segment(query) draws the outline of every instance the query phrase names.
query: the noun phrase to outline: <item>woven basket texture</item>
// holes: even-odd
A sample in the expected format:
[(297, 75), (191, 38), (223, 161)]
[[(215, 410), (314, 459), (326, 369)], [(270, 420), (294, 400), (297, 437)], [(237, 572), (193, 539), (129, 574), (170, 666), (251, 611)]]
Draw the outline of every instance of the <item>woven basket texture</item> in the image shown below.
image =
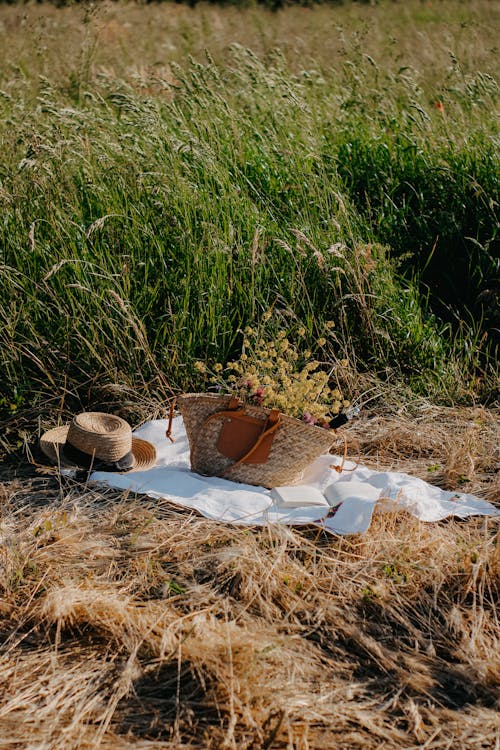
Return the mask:
[[(328, 452), (333, 442), (332, 434), (325, 429), (308, 424), (287, 415), (281, 415), (281, 423), (274, 437), (268, 460), (263, 464), (240, 464), (231, 468), (232, 461), (220, 453), (216, 447), (224, 418), (211, 420), (205, 425), (205, 421), (210, 415), (228, 408), (231, 397), (214, 394), (184, 394), (177, 399), (178, 406), (183, 418), (190, 446), (192, 470), (205, 476), (219, 476), (236, 481), (269, 488), (297, 483), (301, 478), (306, 467), (323, 454)], [(244, 409), (248, 415), (260, 419), (265, 423), (271, 410), (267, 408), (245, 404)]]

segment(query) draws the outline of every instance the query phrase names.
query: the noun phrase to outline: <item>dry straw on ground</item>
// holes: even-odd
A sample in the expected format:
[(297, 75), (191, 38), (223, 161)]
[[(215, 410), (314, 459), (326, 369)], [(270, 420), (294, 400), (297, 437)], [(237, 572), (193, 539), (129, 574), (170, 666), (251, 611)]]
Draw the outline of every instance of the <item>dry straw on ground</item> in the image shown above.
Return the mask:
[[(301, 748), (499, 748), (500, 742), (499, 706), (500, 666), (498, 603), (500, 568), (498, 521), (483, 518), (426, 525), (405, 514), (376, 517), (368, 534), (346, 538), (318, 534), (317, 529), (241, 528), (215, 523), (168, 504), (30, 472), (22, 464), (5, 472), (1, 486), (1, 577), (0, 748)], [(350, 455), (378, 467), (405, 469), (448, 487), (469, 489), (498, 501), (498, 414), (485, 410), (427, 409), (415, 417), (370, 415), (347, 429)]]

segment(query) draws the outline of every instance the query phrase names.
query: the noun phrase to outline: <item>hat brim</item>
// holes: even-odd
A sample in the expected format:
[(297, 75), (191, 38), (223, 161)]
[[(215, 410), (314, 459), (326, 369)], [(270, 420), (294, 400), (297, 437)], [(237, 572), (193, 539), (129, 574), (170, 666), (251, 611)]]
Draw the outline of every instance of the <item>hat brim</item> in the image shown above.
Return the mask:
[[(77, 470), (83, 468), (77, 464), (72, 463), (65, 458), (62, 449), (65, 443), (69, 429), (69, 425), (59, 426), (44, 433), (40, 439), (40, 449), (52, 463), (63, 468), (73, 469)], [(139, 438), (132, 436), (132, 452), (134, 459), (134, 464), (128, 471), (115, 473), (127, 473), (145, 471), (151, 468), (155, 465), (157, 457), (155, 446), (148, 442)]]

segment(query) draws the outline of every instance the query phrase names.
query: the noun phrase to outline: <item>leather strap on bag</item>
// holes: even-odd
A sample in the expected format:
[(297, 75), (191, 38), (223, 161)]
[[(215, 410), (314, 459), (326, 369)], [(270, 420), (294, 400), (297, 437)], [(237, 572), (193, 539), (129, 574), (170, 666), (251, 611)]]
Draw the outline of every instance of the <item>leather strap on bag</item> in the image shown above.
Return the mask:
[(270, 413), (267, 420), (265, 429), (261, 434), (256, 442), (246, 454), (225, 469), (223, 473), (225, 474), (230, 470), (243, 463), (252, 463), (251, 459), (258, 450), (268, 438), (274, 435), (280, 426), (281, 422), (281, 416), (279, 410), (273, 409)]
[[(166, 437), (173, 443), (175, 442), (175, 438), (172, 435), (172, 426), (174, 415), (175, 408), (177, 399), (175, 398), (170, 402), (169, 415), (169, 419), (167, 428), (166, 433)], [(242, 404), (238, 397), (232, 397), (228, 405), (228, 409), (235, 409)]]
[[(263, 424), (263, 428), (253, 444), (243, 455), (228, 466), (221, 474), (225, 474), (235, 467), (243, 463), (253, 463), (251, 459), (267, 441), (268, 445), (265, 448), (265, 458), (255, 461), (255, 463), (265, 463), (271, 447), (273, 437), (281, 423), (281, 415), (278, 410), (272, 409), (267, 419)], [(203, 423), (203, 428), (210, 422), (216, 420), (229, 420), (233, 419), (237, 422), (244, 414), (244, 408), (238, 398), (232, 398), (228, 405), (231, 408), (213, 413), (207, 417)]]
[(169, 417), (168, 427), (166, 432), (166, 436), (172, 443), (176, 442), (172, 435), (172, 425), (174, 413), (174, 411), (176, 403), (176, 399), (174, 398), (170, 404)]

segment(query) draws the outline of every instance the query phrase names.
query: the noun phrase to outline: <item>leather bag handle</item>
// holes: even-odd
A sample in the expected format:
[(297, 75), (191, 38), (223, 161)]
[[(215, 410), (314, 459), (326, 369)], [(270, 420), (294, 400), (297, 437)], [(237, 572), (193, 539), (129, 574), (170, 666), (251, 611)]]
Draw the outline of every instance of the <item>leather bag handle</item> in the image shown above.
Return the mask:
[[(166, 432), (166, 436), (172, 443), (176, 441), (175, 440), (172, 435), (172, 426), (175, 408), (177, 399), (175, 398), (170, 402), (169, 417), (168, 426)], [(232, 410), (236, 410), (240, 411), (242, 407), (241, 401), (238, 397), (234, 396), (229, 400), (228, 409)]]

